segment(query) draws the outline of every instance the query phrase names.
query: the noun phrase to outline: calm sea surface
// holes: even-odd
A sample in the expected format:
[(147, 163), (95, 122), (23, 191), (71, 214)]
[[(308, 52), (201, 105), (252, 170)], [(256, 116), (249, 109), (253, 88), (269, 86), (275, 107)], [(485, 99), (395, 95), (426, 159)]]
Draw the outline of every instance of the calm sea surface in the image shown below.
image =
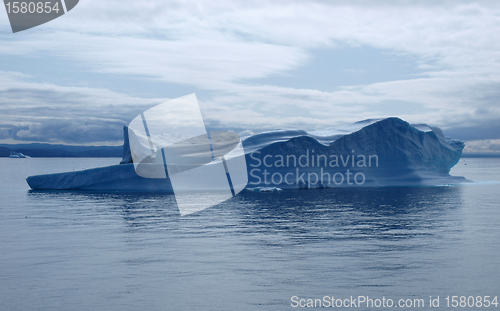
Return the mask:
[[(198, 213), (183, 217), (179, 216), (173, 195), (82, 192), (31, 192), (24, 179), (30, 175), (69, 171), (114, 164), (120, 159), (18, 159), (0, 158), (0, 310), (295, 310), (291, 298), (302, 299), (330, 297), (341, 298), (364, 296), (373, 299), (424, 299), (426, 305), (418, 310), (429, 309), (429, 296), (440, 297), (440, 309), (447, 309), (445, 296), (500, 296), (500, 159), (462, 159), (452, 171), (452, 175), (460, 175), (479, 182), (461, 186), (295, 190), (259, 193), (244, 191), (229, 201)], [(476, 308), (482, 310), (500, 310), (500, 303), (498, 307)], [(364, 304), (356, 310), (388, 308), (368, 308)]]

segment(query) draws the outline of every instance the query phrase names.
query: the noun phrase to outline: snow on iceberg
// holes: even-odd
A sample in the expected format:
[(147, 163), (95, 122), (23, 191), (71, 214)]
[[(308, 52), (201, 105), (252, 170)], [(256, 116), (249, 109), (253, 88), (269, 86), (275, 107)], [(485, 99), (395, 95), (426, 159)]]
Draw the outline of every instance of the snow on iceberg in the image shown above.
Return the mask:
[[(292, 188), (353, 187), (426, 185), (445, 185), (468, 181), (464, 178), (449, 176), (449, 170), (459, 161), (464, 146), (464, 142), (444, 137), (440, 129), (423, 124), (412, 125), (398, 118), (384, 118), (367, 120), (348, 125), (318, 131), (288, 130), (279, 130), (251, 135), (241, 135), (247, 167), (248, 179), (247, 188), (267, 187)], [(27, 181), (31, 188), (37, 190), (67, 190), (72, 189), (173, 192), (170, 179), (155, 179), (140, 177), (135, 172), (129, 145), (128, 129), (124, 127), (124, 156), (119, 165), (74, 172), (33, 176), (28, 177)]]

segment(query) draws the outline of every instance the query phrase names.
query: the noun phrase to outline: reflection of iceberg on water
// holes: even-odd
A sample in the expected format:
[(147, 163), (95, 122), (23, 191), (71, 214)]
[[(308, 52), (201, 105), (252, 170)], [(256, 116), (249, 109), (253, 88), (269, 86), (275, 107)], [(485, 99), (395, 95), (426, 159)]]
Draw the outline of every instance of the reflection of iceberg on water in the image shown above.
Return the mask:
[(124, 155), (120, 165), (67, 173), (30, 176), (27, 181), (31, 188), (37, 190), (96, 190), (160, 192), (174, 193), (181, 213), (185, 214), (205, 208), (227, 200), (247, 187), (255, 191), (300, 188), (444, 185), (467, 181), (462, 177), (449, 176), (449, 171), (459, 160), (464, 146), (463, 142), (445, 137), (439, 129), (422, 124), (412, 125), (398, 118), (367, 120), (348, 125), (319, 131), (287, 130), (278, 130), (252, 135), (248, 131), (244, 138), (231, 131), (207, 131), (196, 98), (194, 94), (166, 102), (139, 114), (124, 130)]

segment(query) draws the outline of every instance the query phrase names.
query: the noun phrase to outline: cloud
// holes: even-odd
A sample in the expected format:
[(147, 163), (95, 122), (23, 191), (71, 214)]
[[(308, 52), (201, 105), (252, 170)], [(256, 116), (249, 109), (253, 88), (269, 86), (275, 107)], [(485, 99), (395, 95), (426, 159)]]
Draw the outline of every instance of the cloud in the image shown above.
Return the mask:
[(121, 127), (142, 111), (163, 102), (168, 99), (145, 99), (133, 97), (103, 89), (84, 87), (66, 87), (45, 83), (30, 82), (27, 75), (0, 72), (0, 114), (2, 118), (0, 128), (1, 139), (10, 139), (26, 141), (43, 141), (63, 143), (74, 143), (107, 142), (116, 143), (122, 140)]
[(451, 128), (446, 130), (446, 134), (459, 139), (468, 140), (495, 139), (500, 139), (500, 119), (498, 119), (491, 123), (486, 123), (482, 125), (467, 127), (461, 127)]
[(61, 142), (70, 143), (79, 142), (83, 143), (96, 142), (110, 142), (118, 140), (122, 134), (119, 122), (104, 122), (101, 120), (92, 120), (92, 122), (54, 119), (49, 119), (48, 122), (31, 123), (27, 126), (16, 131), (13, 136), (19, 140), (36, 141)]
[[(415, 123), (424, 122), (443, 127), (445, 131), (468, 139), (497, 138), (500, 111), (498, 107), (500, 76), (499, 42), (497, 37), (500, 32), (500, 4), (495, 1), (470, 2), (466, 1), (377, 1), (337, 1), (333, 3), (325, 1), (191, 1), (163, 1), (132, 2), (87, 0), (65, 16), (32, 30), (17, 34), (0, 34), (0, 54), (43, 59), (49, 55), (60, 60), (62, 64), (78, 64), (81, 70), (119, 77), (124, 76), (176, 85), (191, 85), (206, 93), (200, 99), (205, 117), (213, 124), (253, 129), (286, 127), (311, 128), (326, 127), (373, 117), (398, 116)], [(90, 125), (93, 121), (98, 128), (105, 122), (112, 124), (125, 123), (147, 107), (163, 100), (156, 98), (143, 98), (111, 91), (97, 85), (88, 88), (46, 83), (20, 69), (21, 73), (4, 73), (0, 77), (0, 87), (2, 123), (26, 127), (16, 139), (42, 139), (45, 130), (52, 139), (72, 140), (85, 139), (75, 133), (64, 136), (46, 126), (46, 120), (74, 120), (79, 131), (92, 131)], [(399, 56), (408, 56), (415, 60), (419, 70), (417, 76), (399, 80), (342, 86), (330, 91), (256, 83), (256, 79), (285, 73), (308, 65), (317, 50), (369, 47)], [(62, 129), (65, 123), (53, 121)], [(464, 136), (468, 132), (477, 134)]]
[(483, 140), (475, 140), (467, 141), (464, 149), (463, 152), (467, 154), (468, 153), (492, 154), (500, 154), (500, 139), (487, 139)]

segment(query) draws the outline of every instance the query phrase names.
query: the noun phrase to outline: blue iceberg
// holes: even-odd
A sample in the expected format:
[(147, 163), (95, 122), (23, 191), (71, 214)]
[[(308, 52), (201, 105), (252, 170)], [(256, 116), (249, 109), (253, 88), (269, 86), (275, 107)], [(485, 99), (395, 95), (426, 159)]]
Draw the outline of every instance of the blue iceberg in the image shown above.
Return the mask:
[(445, 137), (440, 129), (423, 124), (412, 125), (398, 118), (366, 120), (344, 126), (317, 131), (281, 130), (251, 136), (243, 141), (247, 158), (249, 180), (248, 187), (268, 186), (283, 188), (320, 188), (329, 187), (442, 185), (452, 184), (467, 181), (462, 177), (454, 177), (449, 175), (450, 170), (459, 160), (465, 144), (461, 141)]
[[(410, 124), (398, 118), (391, 118), (366, 120), (343, 126), (316, 131), (290, 130), (278, 130), (242, 137), (243, 152), (240, 156), (245, 157), (248, 176), (247, 188), (267, 187), (285, 189), (337, 187), (408, 186), (449, 185), (467, 181), (466, 178), (450, 176), (449, 171), (460, 159), (465, 144), (461, 141), (445, 137), (440, 129), (423, 124)], [(129, 143), (129, 129), (124, 127), (124, 154), (120, 164), (112, 166), (65, 173), (31, 176), (27, 178), (28, 185), (35, 190), (102, 190), (125, 191), (173, 192), (172, 184), (168, 176), (162, 179), (140, 177), (135, 171)], [(205, 189), (192, 189), (198, 191)]]

